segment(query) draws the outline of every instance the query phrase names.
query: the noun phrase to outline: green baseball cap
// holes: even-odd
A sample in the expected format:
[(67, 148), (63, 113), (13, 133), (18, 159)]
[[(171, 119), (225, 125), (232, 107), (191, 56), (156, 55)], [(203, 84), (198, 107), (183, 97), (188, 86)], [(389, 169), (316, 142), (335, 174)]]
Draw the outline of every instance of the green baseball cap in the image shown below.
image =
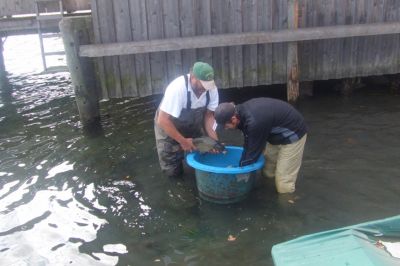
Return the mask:
[(193, 66), (193, 71), (192, 69), (193, 74), (201, 83), (203, 87), (207, 90), (216, 89), (216, 86), (214, 80), (214, 71), (212, 67), (212, 66), (207, 63), (203, 62), (196, 62)]

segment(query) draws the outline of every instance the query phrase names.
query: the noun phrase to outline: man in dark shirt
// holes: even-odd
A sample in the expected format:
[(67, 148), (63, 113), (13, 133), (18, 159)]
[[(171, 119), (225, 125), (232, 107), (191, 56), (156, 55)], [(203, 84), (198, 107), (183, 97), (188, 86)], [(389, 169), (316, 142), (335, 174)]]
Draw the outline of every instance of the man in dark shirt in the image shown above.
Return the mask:
[(239, 129), (243, 132), (244, 138), (243, 153), (240, 160), (240, 166), (244, 166), (255, 162), (263, 152), (266, 159), (266, 164), (263, 170), (264, 175), (275, 179), (276, 188), (279, 193), (291, 193), (295, 191), (295, 185), (298, 173), (301, 165), (303, 153), (307, 135), (307, 127), (301, 114), (293, 107), (289, 104), (280, 100), (269, 98), (256, 98), (237, 105), (230, 103), (221, 103), (215, 111), (215, 121), (226, 129)]

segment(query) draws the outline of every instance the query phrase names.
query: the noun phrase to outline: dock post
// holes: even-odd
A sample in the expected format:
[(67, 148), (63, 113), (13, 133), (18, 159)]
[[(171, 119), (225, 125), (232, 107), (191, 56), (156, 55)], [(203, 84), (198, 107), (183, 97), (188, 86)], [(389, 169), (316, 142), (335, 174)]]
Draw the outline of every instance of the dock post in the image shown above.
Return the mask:
[(93, 62), (90, 58), (84, 57), (79, 57), (79, 46), (83, 44), (89, 44), (92, 28), (91, 18), (87, 16), (82, 16), (80, 17), (64, 17), (60, 23), (60, 30), (62, 35), (68, 67), (70, 72), (72, 83), (74, 87), (75, 97), (81, 121), (85, 129), (87, 129), (100, 124), (100, 115), (98, 93), (97, 95), (96, 87), (95, 74)]
[(313, 91), (314, 89), (314, 82), (312, 81), (301, 81), (299, 85), (299, 97), (301, 98), (308, 97), (312, 97), (314, 93)]
[(6, 83), (6, 73), (4, 60), (3, 51), (4, 50), (3, 45), (3, 39), (1, 34), (0, 36), (0, 89), (4, 89), (3, 88)]
[[(298, 42), (288, 42), (287, 63), (287, 98), (288, 102), (294, 104), (297, 100), (299, 96), (299, 76), (298, 53)], [(298, 29), (298, 0), (288, 0), (288, 29)]]

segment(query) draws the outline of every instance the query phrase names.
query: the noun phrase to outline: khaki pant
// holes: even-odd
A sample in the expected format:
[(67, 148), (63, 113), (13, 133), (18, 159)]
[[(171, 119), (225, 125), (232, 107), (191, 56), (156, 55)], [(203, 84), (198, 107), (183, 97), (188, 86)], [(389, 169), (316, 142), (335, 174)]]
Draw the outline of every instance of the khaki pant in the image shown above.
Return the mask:
[(264, 153), (266, 163), (263, 170), (263, 174), (268, 177), (273, 178), (275, 177), (275, 182), (276, 188), (279, 193), (291, 193), (295, 191), (295, 185), (298, 173), (302, 162), (302, 158), (307, 135), (306, 133), (301, 139), (294, 143), (285, 145), (274, 145), (267, 143)]

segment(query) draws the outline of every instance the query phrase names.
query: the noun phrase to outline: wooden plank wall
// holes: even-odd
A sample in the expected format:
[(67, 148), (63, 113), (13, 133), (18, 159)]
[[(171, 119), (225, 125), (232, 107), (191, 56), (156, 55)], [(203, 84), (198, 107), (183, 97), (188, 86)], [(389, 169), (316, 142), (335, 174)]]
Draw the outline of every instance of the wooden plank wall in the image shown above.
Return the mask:
[[(299, 57), (301, 76), (301, 80), (320, 80), (351, 77), (397, 73), (400, 73), (399, 44), (400, 42), (399, 35), (385, 35), (376, 37), (366, 37), (348, 38), (332, 40), (314, 41), (302, 42), (299, 47)], [(300, 12), (299, 27), (307, 27), (337, 25), (344, 25), (400, 21), (400, 1), (396, 0), (365, 0), (361, 1), (347, 0), (302, 0), (299, 6)]]
[[(17, 15), (36, 14), (36, 7), (35, 0), (0, 0), (0, 18), (3, 17)], [(79, 10), (90, 10), (90, 0), (63, 0), (64, 11), (73, 12)], [(45, 6), (49, 12), (59, 11), (59, 7), (57, 3), (49, 3)]]
[[(278, 30), (287, 28), (287, 0), (163, 0), (92, 0), (92, 13), (96, 43), (110, 43), (120, 41), (136, 41), (215, 34)], [(169, 81), (182, 74), (187, 72), (195, 60), (202, 60), (212, 64), (216, 72), (216, 81), (219, 88), (228, 88), (283, 83), (287, 82), (287, 44), (267, 44), (197, 49), (124, 56), (97, 58), (97, 62), (103, 98), (139, 96), (162, 93)], [(299, 49), (300, 80), (316, 80), (396, 73), (400, 73), (399, 50), (399, 34), (389, 36), (349, 38), (344, 39), (300, 42)], [(299, 0), (299, 28), (306, 27), (400, 21), (400, 0)]]
[(1, 1), (0, 2), (0, 17), (24, 14), (32, 14), (36, 13), (35, 10), (35, 4), (34, 0), (3, 0)]

